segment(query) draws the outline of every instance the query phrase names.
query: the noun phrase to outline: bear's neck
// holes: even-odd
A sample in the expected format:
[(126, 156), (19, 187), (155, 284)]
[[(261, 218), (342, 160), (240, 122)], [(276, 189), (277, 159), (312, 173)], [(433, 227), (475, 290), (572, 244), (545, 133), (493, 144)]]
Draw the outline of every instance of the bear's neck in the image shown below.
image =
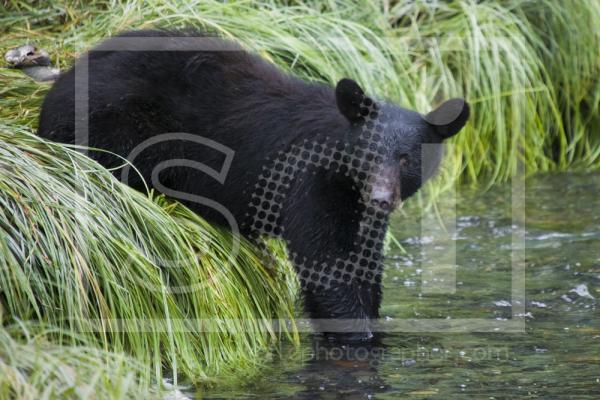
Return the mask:
[(269, 137), (272, 141), (271, 148), (281, 149), (305, 141), (317, 141), (322, 138), (332, 142), (346, 140), (350, 127), (350, 122), (338, 111), (333, 87), (322, 84), (305, 82), (297, 78), (282, 74), (269, 80), (253, 80), (244, 82), (243, 88), (227, 107), (227, 118), (231, 123), (234, 118), (236, 124), (249, 134), (255, 134), (260, 133), (262, 138)]

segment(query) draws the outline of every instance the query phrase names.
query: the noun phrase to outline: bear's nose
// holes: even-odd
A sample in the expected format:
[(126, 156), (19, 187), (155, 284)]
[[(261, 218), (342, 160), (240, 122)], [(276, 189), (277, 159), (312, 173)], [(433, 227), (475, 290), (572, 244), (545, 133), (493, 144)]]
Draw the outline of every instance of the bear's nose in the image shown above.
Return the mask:
[(370, 191), (369, 196), (371, 205), (387, 211), (392, 209), (399, 198), (400, 192), (399, 188), (400, 176), (400, 168), (397, 164), (384, 166), (377, 172), (375, 174), (370, 181)]
[(376, 207), (379, 207), (384, 210), (388, 210), (389, 209), (391, 205), (390, 201), (386, 200), (381, 200), (373, 199), (371, 203)]
[(380, 207), (384, 209), (388, 207), (393, 203), (394, 197), (394, 193), (393, 189), (391, 190), (386, 187), (383, 188), (375, 186), (371, 194), (371, 202), (373, 206)]

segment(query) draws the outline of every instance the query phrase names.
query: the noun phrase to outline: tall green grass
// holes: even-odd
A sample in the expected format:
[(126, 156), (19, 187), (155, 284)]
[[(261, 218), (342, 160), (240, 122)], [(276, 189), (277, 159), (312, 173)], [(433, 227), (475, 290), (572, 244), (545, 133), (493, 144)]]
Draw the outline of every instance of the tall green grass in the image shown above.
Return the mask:
[(181, 205), (165, 201), (164, 197), (149, 198), (121, 184), (107, 171), (81, 153), (57, 144), (43, 142), (24, 128), (0, 124), (0, 321), (3, 325), (17, 320), (34, 321), (67, 334), (53, 335), (58, 344), (79, 344), (71, 338), (83, 338), (86, 345), (128, 355), (150, 367), (144, 380), (160, 379), (164, 369), (190, 380), (207, 380), (241, 370), (249, 373), (260, 364), (261, 357), (283, 334), (293, 341), (298, 341), (294, 325), (277, 327), (271, 324), (272, 317), (293, 320), (296, 290), (294, 277), (280, 246), (273, 244), (274, 260), (266, 259), (262, 253), (242, 240), (238, 255), (231, 254), (233, 240), (230, 233), (213, 227)]
[(35, 333), (29, 331), (25, 325), (14, 325), (0, 328), (0, 399), (129, 399), (133, 398), (160, 399), (160, 391), (144, 384), (138, 377), (143, 375), (146, 367), (126, 355), (105, 351), (94, 346), (87, 347), (82, 345), (68, 346), (57, 345), (52, 339), (52, 333), (35, 327)]
[[(566, 167), (572, 165), (597, 166), (600, 159), (600, 27), (597, 20), (600, 16), (600, 2), (592, 0), (571, 3), (546, 0), (540, 2), (521, 0), (518, 10), (519, 15), (524, 17), (536, 32), (543, 44), (539, 52), (546, 70), (550, 78), (549, 84), (554, 90), (557, 106), (561, 113), (564, 130), (564, 138), (560, 137), (562, 132), (554, 130), (550, 132), (552, 143), (551, 151), (555, 159), (560, 160), (560, 167)], [(559, 146), (562, 141), (566, 148)]]
[(356, 79), (372, 92), (423, 112), (430, 110), (436, 103), (449, 96), (465, 96), (473, 105), (473, 117), (466, 130), (457, 136), (446, 182), (460, 180), (488, 183), (508, 180), (522, 160), (530, 173), (572, 167), (587, 168), (600, 166), (600, 146), (597, 132), (600, 70), (599, 27), (600, 7), (596, 1), (579, 1), (573, 4), (552, 1), (508, 0), (497, 2), (479, 2), (472, 0), (436, 1), (325, 1), (319, 0), (292, 2), (266, 1), (259, 2), (241, 1), (225, 3), (213, 0), (155, 0), (93, 1), (83, 6), (78, 2), (43, 1), (41, 7), (27, 7), (17, 0), (0, 23), (10, 29), (6, 46), (33, 39), (48, 49), (60, 66), (70, 65), (75, 55), (108, 36), (123, 30), (156, 26), (174, 28), (193, 26), (212, 30), (239, 41), (292, 72), (306, 78), (334, 82), (345, 75)]
[[(434, 1), (265, 1), (167, 0), (33, 1), (11, 0), (0, 5), (1, 51), (31, 41), (48, 50), (56, 64), (66, 69), (76, 56), (106, 37), (131, 28), (199, 26), (238, 41), (287, 70), (306, 79), (333, 82), (346, 75), (359, 81), (368, 91), (424, 113), (449, 96), (464, 96), (472, 105), (472, 120), (452, 142), (448, 162), (432, 188), (439, 193), (459, 180), (487, 185), (508, 180), (523, 164), (528, 172), (600, 167), (599, 103), (600, 99), (600, 5), (597, 1), (507, 0), (486, 3), (472, 0)], [(31, 133), (36, 125), (41, 100), (50, 85), (36, 82), (17, 71), (0, 69), (0, 251), (0, 312), (3, 326), (16, 319), (36, 320), (56, 328), (51, 345), (76, 345), (128, 356), (155, 371), (136, 373), (137, 382), (123, 386), (123, 392), (159, 377), (165, 368), (194, 379), (209, 379), (230, 370), (253, 366), (278, 334), (260, 318), (291, 317), (295, 289), (292, 273), (281, 263), (273, 269), (256, 250), (244, 244), (242, 253), (222, 275), (231, 239), (184, 208), (160, 198), (149, 199), (116, 183), (109, 173), (75, 151), (39, 141)], [(218, 333), (191, 332), (186, 322), (221, 317)], [(168, 287), (204, 282), (203, 290), (187, 293), (170, 293)], [(158, 269), (160, 259), (185, 260), (186, 269)], [(142, 333), (138, 320), (148, 321)], [(23, 347), (34, 342), (24, 339)]]

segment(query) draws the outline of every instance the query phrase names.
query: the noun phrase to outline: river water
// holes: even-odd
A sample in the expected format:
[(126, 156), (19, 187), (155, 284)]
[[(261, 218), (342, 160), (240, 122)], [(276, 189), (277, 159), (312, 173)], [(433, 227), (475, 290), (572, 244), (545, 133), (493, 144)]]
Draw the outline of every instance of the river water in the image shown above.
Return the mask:
[(477, 398), (556, 398), (563, 397), (600, 398), (600, 314), (597, 307), (600, 294), (600, 173), (560, 173), (527, 178), (524, 201), (512, 202), (513, 184), (500, 185), (487, 191), (468, 189), (460, 190), (437, 210), (445, 226), (439, 231), (430, 217), (436, 211), (428, 210), (428, 217), (414, 216), (410, 209), (394, 217), (391, 230), (401, 246), (390, 244), (387, 256), (380, 340), (368, 346), (341, 346), (329, 344), (306, 334), (299, 350), (285, 348), (274, 355), (260, 376), (241, 386), (223, 384), (196, 396), (213, 399), (253, 398), (346, 399), (448, 398), (472, 395)]

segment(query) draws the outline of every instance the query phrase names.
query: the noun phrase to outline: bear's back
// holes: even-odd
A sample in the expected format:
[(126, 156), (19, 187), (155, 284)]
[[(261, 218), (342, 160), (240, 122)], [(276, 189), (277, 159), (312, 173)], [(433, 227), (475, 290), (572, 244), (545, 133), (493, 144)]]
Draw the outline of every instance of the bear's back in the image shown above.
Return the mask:
[[(197, 142), (178, 139), (156, 142), (156, 138), (171, 134), (184, 133), (211, 140), (235, 153), (226, 182), (239, 188), (237, 195), (226, 199), (221, 184), (205, 174), (188, 168), (171, 168), (160, 176), (163, 182), (178, 190), (211, 197), (236, 211), (247, 203), (238, 195), (249, 189), (261, 172), (266, 158), (288, 149), (291, 143), (325, 134), (334, 136), (346, 131), (348, 123), (337, 110), (333, 89), (328, 86), (306, 82), (282, 72), (272, 64), (255, 55), (245, 51), (237, 44), (196, 32), (134, 31), (109, 39), (78, 60), (74, 68), (63, 74), (56, 82), (44, 101), (40, 118), (39, 136), (63, 143), (75, 143), (106, 151), (91, 150), (88, 154), (107, 168), (123, 166), (123, 158), (130, 159), (150, 188), (154, 168), (167, 160), (182, 159), (200, 162), (218, 171), (223, 164), (223, 154)], [(144, 188), (142, 180), (133, 172), (126, 183), (140, 191)]]
[(268, 86), (271, 91), (295, 91), (302, 83), (285, 75), (263, 60), (245, 51), (238, 44), (192, 31), (177, 32), (151, 30), (128, 32), (107, 40), (78, 60), (74, 67), (61, 75), (45, 99), (40, 116), (39, 136), (65, 143), (75, 143), (75, 103), (79, 122), (89, 115), (88, 143), (79, 143), (102, 148), (109, 143), (100, 139), (108, 135), (114, 136), (115, 121), (127, 130), (130, 141), (136, 133), (142, 139), (158, 133), (173, 132), (179, 130), (196, 130), (200, 126), (208, 126), (215, 120), (231, 113), (229, 106), (250, 90), (258, 95)]

